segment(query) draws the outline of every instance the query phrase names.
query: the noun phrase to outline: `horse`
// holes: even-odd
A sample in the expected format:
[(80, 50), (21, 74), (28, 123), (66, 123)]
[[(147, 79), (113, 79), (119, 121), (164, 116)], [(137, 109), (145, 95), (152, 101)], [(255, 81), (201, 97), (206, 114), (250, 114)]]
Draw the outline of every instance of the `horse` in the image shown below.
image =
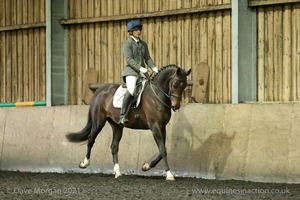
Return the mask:
[(94, 93), (89, 106), (88, 119), (86, 126), (81, 131), (74, 133), (68, 133), (66, 136), (69, 142), (81, 142), (87, 140), (87, 151), (85, 159), (79, 164), (79, 168), (86, 168), (90, 163), (91, 150), (97, 136), (101, 131), (107, 121), (110, 125), (112, 129), (113, 135), (111, 146), (110, 145), (113, 161), (115, 178), (122, 176), (118, 162), (118, 157), (119, 143), (122, 137), (123, 129), (124, 127), (134, 129), (151, 130), (155, 141), (159, 151), (159, 155), (149, 164), (145, 162), (142, 166), (142, 170), (147, 171), (154, 167), (163, 159), (166, 172), (166, 180), (176, 180), (170, 170), (167, 159), (167, 153), (165, 145), (166, 139), (166, 126), (171, 117), (172, 110), (175, 111), (179, 109), (181, 105), (182, 96), (183, 92), (187, 85), (187, 76), (191, 73), (191, 69), (186, 72), (185, 70), (175, 65), (167, 65), (159, 70), (159, 72), (151, 77), (148, 75), (141, 98), (140, 104), (136, 107), (131, 108), (128, 115), (129, 123), (124, 125), (125, 126), (119, 124), (120, 114), (120, 109), (113, 106), (113, 99), (116, 91), (120, 84), (113, 83), (101, 84)]

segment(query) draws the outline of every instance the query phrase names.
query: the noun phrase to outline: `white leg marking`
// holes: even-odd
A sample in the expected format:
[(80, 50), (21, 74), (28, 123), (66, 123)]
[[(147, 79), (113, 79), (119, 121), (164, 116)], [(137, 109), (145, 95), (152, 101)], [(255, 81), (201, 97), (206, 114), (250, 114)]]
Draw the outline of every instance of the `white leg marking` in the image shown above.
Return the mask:
[(150, 165), (148, 163), (144, 163), (142, 167), (143, 172), (144, 171), (147, 171), (151, 169)]
[(171, 170), (167, 171), (167, 175), (166, 180), (175, 181), (175, 179), (171, 172), (169, 171)]
[(115, 178), (117, 178), (123, 175), (121, 173), (120, 170), (119, 165), (117, 162), (114, 166)]
[(79, 167), (82, 168), (86, 168), (90, 163), (89, 159), (88, 159), (85, 157), (84, 161), (79, 164)]

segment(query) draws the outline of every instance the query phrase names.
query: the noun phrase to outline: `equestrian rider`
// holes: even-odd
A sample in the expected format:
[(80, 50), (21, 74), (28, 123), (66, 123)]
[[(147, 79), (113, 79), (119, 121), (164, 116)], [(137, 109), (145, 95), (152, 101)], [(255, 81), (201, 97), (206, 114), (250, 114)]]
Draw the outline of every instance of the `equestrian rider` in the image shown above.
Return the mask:
[(120, 120), (119, 122), (122, 126), (129, 123), (127, 116), (129, 112), (132, 102), (136, 84), (137, 80), (140, 76), (145, 76), (144, 73), (147, 73), (147, 69), (145, 67), (145, 63), (156, 73), (158, 73), (158, 69), (155, 65), (149, 54), (148, 46), (145, 42), (140, 39), (141, 32), (143, 27), (139, 20), (131, 20), (127, 25), (127, 29), (131, 37), (124, 43), (123, 48), (123, 53), (125, 57), (126, 61), (125, 69), (122, 74), (123, 81), (126, 83), (127, 90), (124, 96), (121, 110), (120, 115)]

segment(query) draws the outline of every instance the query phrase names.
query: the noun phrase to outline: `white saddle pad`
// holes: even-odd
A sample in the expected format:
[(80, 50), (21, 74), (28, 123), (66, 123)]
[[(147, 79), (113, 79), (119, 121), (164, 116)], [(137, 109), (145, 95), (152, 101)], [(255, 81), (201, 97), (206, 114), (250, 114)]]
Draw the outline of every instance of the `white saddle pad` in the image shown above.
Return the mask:
[[(122, 85), (120, 85), (120, 86), (116, 91), (114, 95), (113, 102), (113, 106), (116, 108), (121, 108), (122, 106), (123, 98), (127, 90), (127, 89), (122, 87)], [(136, 103), (135, 107), (138, 107), (139, 104), (141, 99), (141, 95), (143, 92), (146, 81), (147, 80), (143, 80), (142, 83), (142, 90), (139, 95)]]

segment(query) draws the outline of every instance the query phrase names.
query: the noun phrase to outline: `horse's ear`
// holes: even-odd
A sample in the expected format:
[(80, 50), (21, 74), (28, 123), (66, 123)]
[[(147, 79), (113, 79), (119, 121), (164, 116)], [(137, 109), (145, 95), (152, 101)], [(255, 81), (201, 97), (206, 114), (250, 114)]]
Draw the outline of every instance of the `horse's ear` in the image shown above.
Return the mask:
[(193, 70), (190, 69), (186, 72), (186, 76), (188, 76), (191, 72)]

